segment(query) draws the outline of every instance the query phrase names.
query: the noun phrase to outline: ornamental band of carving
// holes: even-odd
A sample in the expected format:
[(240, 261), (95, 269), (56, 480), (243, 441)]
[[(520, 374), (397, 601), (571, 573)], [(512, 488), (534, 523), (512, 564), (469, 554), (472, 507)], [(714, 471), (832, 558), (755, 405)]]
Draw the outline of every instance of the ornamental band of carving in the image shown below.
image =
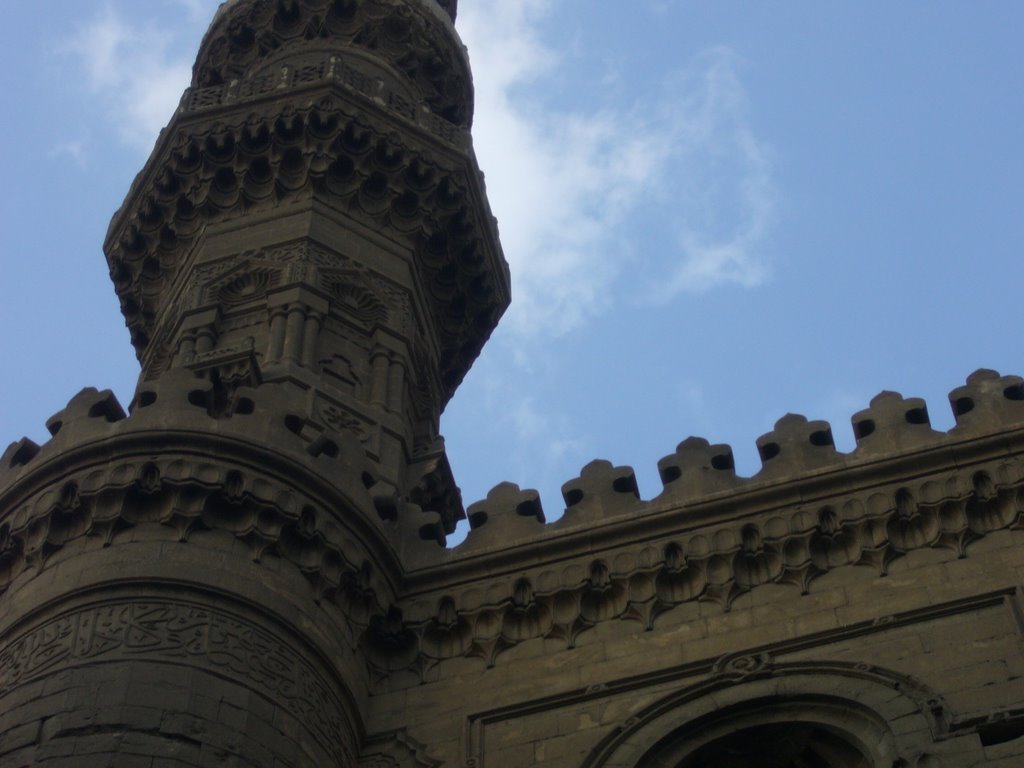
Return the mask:
[(124, 661), (152, 661), (206, 669), (251, 687), (319, 733), (324, 743), (335, 750), (339, 766), (352, 758), (343, 751), (348, 731), (341, 718), (342, 705), (331, 684), (294, 648), (262, 628), (243, 619), (197, 604), (155, 600), (109, 603), (78, 610), (50, 620), (0, 648), (0, 696), (25, 683), (67, 669), (96, 663)]

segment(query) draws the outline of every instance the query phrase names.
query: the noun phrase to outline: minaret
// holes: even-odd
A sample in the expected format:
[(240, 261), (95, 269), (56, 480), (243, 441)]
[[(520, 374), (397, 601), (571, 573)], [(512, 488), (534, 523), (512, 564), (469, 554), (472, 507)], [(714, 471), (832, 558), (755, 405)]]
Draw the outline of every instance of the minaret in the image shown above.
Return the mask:
[(109, 265), (147, 384), (186, 370), (210, 383), (206, 397), (212, 417), (229, 417), (237, 406), (237, 388), (274, 383), (291, 405), (289, 426), (309, 444), (355, 439), (373, 464), (372, 475), (440, 513), (449, 528), (460, 507), (438, 435), (439, 415), (508, 304), (508, 276), (469, 140), (473, 96), (468, 61), (452, 26), (454, 3), (345, 0), (276, 2), (237, 0), (222, 4), (200, 48), (190, 90), (111, 225), (106, 244)]
[(105, 246), (110, 271), (143, 372), (128, 414), (110, 393), (86, 388), (47, 424), (53, 438), (42, 447), (22, 439), (0, 461), (0, 763), (4, 765), (114, 765), (129, 754), (141, 765), (356, 766), (367, 734), (368, 643), (403, 642), (391, 607), (408, 563), (443, 540), (464, 513), (439, 434), (439, 416), (509, 303), (509, 277), (470, 141), (473, 95), (468, 60), (454, 28), (456, 0), (232, 0), (221, 5), (200, 48), (190, 87), (111, 224)]

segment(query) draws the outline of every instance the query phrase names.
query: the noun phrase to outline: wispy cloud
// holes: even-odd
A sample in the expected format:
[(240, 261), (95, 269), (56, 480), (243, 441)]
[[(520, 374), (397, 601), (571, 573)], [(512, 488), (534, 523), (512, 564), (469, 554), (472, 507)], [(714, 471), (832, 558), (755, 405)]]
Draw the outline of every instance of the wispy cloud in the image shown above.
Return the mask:
[(195, 27), (185, 29), (160, 27), (153, 23), (132, 23), (119, 5), (108, 3), (93, 17), (79, 26), (74, 34), (63, 42), (59, 50), (73, 57), (80, 65), (88, 89), (99, 97), (100, 104), (116, 120), (122, 140), (143, 150), (151, 147), (160, 129), (167, 123), (190, 79), (191, 59), (181, 51), (180, 36), (186, 34), (192, 37), (200, 30), (199, 22), (209, 19), (211, 4), (208, 0), (175, 0)]
[(759, 284), (768, 276), (768, 266), (762, 246), (775, 213), (777, 193), (773, 185), (769, 150), (756, 138), (750, 122), (745, 91), (737, 73), (739, 58), (727, 48), (717, 48), (701, 53), (693, 70), (682, 75), (670, 90), (676, 94), (675, 106), (665, 120), (673, 140), (665, 163), (676, 172), (683, 171), (689, 181), (677, 187), (678, 199), (673, 226), (680, 259), (658, 275), (654, 298), (667, 300), (682, 292), (701, 292), (729, 282), (750, 288)]
[(532, 398), (526, 397), (520, 399), (509, 411), (516, 443), (535, 460), (538, 454), (543, 457), (543, 463), (547, 465), (560, 461), (567, 455), (583, 447), (580, 438), (554, 437), (561, 432), (564, 436), (569, 425), (566, 419), (538, 407)]
[[(658, 103), (636, 104), (627, 110), (603, 108), (590, 111), (552, 110), (525, 95), (555, 68), (560, 55), (542, 43), (540, 26), (551, 5), (545, 0), (480, 0), (460, 10), (460, 31), (470, 51), (477, 91), (476, 147), (513, 275), (514, 304), (505, 322), (522, 338), (569, 331), (612, 305), (624, 270), (639, 278), (631, 283), (644, 294), (637, 300), (668, 301), (683, 291), (703, 291), (728, 283), (751, 287), (765, 280), (768, 268), (759, 249), (773, 216), (774, 197), (768, 153), (751, 128), (736, 56), (724, 48), (704, 52), (687, 70), (666, 82)], [(634, 213), (660, 211), (671, 246), (657, 253), (637, 253)]]
[[(630, 300), (668, 302), (682, 292), (708, 290), (724, 284), (757, 286), (768, 274), (761, 247), (773, 217), (775, 196), (768, 153), (751, 128), (737, 57), (724, 48), (706, 52), (664, 84), (660, 99), (623, 108), (554, 111), (529, 94), (543, 93), (543, 78), (553, 77), (563, 52), (552, 49), (542, 40), (541, 27), (555, 0), (477, 0), (460, 11), (459, 28), (471, 51), (477, 91), (476, 146), (512, 268), (515, 302), (504, 324), (520, 339), (567, 332), (610, 307), (630, 285)], [(109, 2), (62, 46), (78, 60), (86, 85), (116, 122), (123, 141), (147, 150), (169, 118), (190, 78), (192, 42), (212, 14), (216, 0), (169, 0), (182, 24), (133, 23), (122, 4)], [(638, 252), (635, 213), (663, 221), (657, 246)]]
[(83, 135), (82, 137), (59, 142), (51, 148), (48, 154), (50, 158), (57, 159), (68, 158), (77, 166), (81, 169), (85, 169), (88, 165), (88, 154), (87, 150), (88, 140), (88, 135)]

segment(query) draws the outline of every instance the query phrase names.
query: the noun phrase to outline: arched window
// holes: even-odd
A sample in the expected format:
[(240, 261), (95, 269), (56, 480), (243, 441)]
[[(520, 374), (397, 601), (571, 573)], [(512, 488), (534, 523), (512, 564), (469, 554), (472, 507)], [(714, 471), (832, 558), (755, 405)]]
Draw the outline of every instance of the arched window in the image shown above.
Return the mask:
[[(631, 715), (593, 747), (580, 768), (895, 768), (938, 768), (945, 765), (937, 739), (948, 733), (946, 722), (936, 716), (937, 693), (918, 681), (878, 667), (847, 662), (802, 661), (785, 664), (766, 658), (742, 658), (723, 661), (718, 674), (666, 694)], [(956, 765), (983, 765), (984, 759), (981, 742), (958, 741)]]
[(863, 754), (842, 737), (814, 724), (800, 723), (755, 726), (738, 730), (704, 745), (683, 760), (678, 768), (871, 768)]
[(716, 711), (690, 722), (668, 734), (650, 749), (638, 763), (638, 768), (877, 768), (867, 755), (871, 748), (875, 724), (865, 727), (873, 718), (851, 706), (826, 697), (774, 697), (751, 701)]

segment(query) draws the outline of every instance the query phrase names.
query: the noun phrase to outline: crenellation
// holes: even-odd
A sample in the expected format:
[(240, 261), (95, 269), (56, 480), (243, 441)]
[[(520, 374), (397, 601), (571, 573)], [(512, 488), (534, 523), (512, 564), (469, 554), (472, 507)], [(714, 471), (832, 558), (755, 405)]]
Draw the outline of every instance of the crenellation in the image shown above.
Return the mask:
[(459, 551), (502, 547), (519, 540), (536, 536), (545, 519), (538, 492), (534, 490), (522, 490), (514, 483), (501, 483), (492, 489), (485, 500), (476, 502), (467, 508), (470, 531), (464, 543), (459, 547)]
[[(598, 459), (584, 467), (580, 476), (562, 485), (566, 516), (538, 530), (536, 534), (573, 527), (585, 518), (590, 521), (630, 514), (646, 516), (668, 507), (697, 506), (721, 495), (775, 486), (781, 488), (794, 481), (815, 476), (821, 471), (858, 471), (886, 457), (931, 456), (936, 450), (947, 455), (963, 432), (959, 424), (947, 433), (932, 429), (925, 401), (919, 398), (904, 398), (898, 393), (886, 391), (872, 399), (870, 406), (850, 418), (858, 444), (852, 453), (842, 454), (835, 449), (829, 422), (808, 420), (803, 415), (789, 414), (777, 421), (775, 429), (756, 440), (763, 464), (762, 471), (749, 478), (736, 475), (731, 446), (710, 444), (705, 438), (691, 437), (678, 444), (676, 452), (658, 461), (658, 470), (665, 489), (651, 501), (640, 500), (633, 470)], [(1024, 379), (981, 371), (968, 378), (969, 386), (955, 389), (950, 400), (970, 396), (988, 405), (980, 406), (999, 415), (987, 421), (990, 433), (1017, 422), (1018, 389)], [(971, 423), (979, 434), (984, 434), (984, 416), (978, 415)], [(1024, 421), (1024, 404), (1018, 418)], [(959, 461), (971, 461), (965, 454)], [(928, 492), (937, 486), (929, 483)]]
[(562, 492), (566, 507), (565, 515), (553, 524), (557, 529), (596, 522), (616, 516), (639, 511), (642, 507), (635, 475), (631, 467), (617, 467), (605, 460), (594, 460), (582, 468), (580, 476), (562, 485)]
[(24, 437), (19, 440), (10, 444), (0, 459), (0, 488), (4, 487), (15, 476), (39, 454), (41, 447), (28, 437)]
[(85, 388), (72, 398), (64, 409), (47, 420), (46, 427), (52, 438), (64, 431), (65, 440), (72, 429), (85, 420), (87, 424), (96, 419), (101, 419), (108, 423), (115, 423), (127, 417), (125, 412), (115, 395), (109, 390), (98, 391), (94, 388)]
[(977, 432), (997, 431), (1010, 425), (1024, 423), (1024, 379), (1018, 376), (1002, 376), (996, 371), (980, 368), (968, 377), (965, 385), (952, 391), (948, 397), (957, 423), (951, 433), (959, 437), (964, 431)]
[[(578, 605), (574, 619), (533, 636), (573, 638), (606, 620), (635, 620), (650, 628), (661, 614), (692, 600), (710, 601), (726, 611), (738, 597), (767, 584), (790, 585), (800, 594), (812, 594), (815, 580), (842, 567), (860, 566), (863, 573), (887, 574), (890, 564), (912, 552), (943, 549), (966, 558), (971, 543), (997, 531), (1024, 528), (1024, 461), (1007, 461), (997, 456), (987, 469), (959, 470), (955, 467), (910, 484), (904, 482), (838, 495), (815, 507), (777, 510), (752, 510), (734, 516), (735, 524), (709, 531), (706, 521), (696, 522), (690, 535), (667, 540), (658, 549), (642, 544), (627, 557), (623, 549), (612, 565), (590, 555), (562, 572), (544, 570), (544, 560), (520, 558), (521, 563), (537, 562), (516, 583), (529, 583), (531, 600), (548, 612)], [(465, 591), (450, 605), (459, 616), (500, 613), (513, 603), (510, 575), (495, 575), (489, 588)], [(535, 547), (549, 537), (559, 536), (558, 557), (563, 557), (569, 541), (578, 542), (581, 552), (593, 553), (595, 544), (585, 529), (567, 528), (564, 534), (556, 523), (520, 544), (509, 538), (505, 548)], [(676, 511), (674, 504), (643, 503), (645, 526)], [(514, 645), (509, 635), (489, 636), (488, 664), (496, 663), (503, 650)], [(477, 551), (465, 545), (450, 552), (454, 559)], [(606, 481), (614, 469), (605, 461), (597, 467)], [(514, 493), (516, 486), (498, 487), (500, 493)], [(418, 617), (429, 602), (419, 601)]]
[(777, 420), (774, 430), (759, 437), (756, 442), (763, 469), (756, 475), (757, 479), (788, 477), (823, 469), (838, 468), (844, 465), (844, 457), (836, 451), (830, 424), (825, 421), (809, 421), (805, 416), (790, 413)]
[[(128, 418), (112, 393), (85, 388), (46, 423), (53, 437), (41, 446), (26, 440), (11, 445), (3, 457), (4, 474), (11, 479), (40, 454), (43, 459), (72, 445), (109, 436), (123, 430), (150, 429), (170, 419), (183, 424), (182, 417), (208, 429), (210, 420), (225, 420), (220, 429), (231, 429), (231, 416), (247, 422), (236, 431), (252, 436), (255, 425), (263, 439), (283, 448), (298, 437), (293, 446), (310, 457), (340, 461), (361, 476), (374, 477), (372, 467), (364, 461), (366, 445), (357, 433), (330, 430), (294, 413), (294, 401), (281, 386), (241, 386), (229, 394), (217, 392), (204, 377), (188, 370), (173, 370), (139, 388)], [(712, 445), (702, 438), (687, 438), (672, 455), (658, 462), (666, 490), (651, 502), (639, 499), (633, 469), (595, 460), (563, 488), (568, 511), (562, 521), (546, 525), (538, 494), (501, 483), (485, 499), (470, 506), (470, 536), (467, 544), (452, 551), (453, 556), (572, 530), (586, 521), (613, 519), (626, 515), (654, 516), (684, 503), (691, 507), (757, 481), (756, 486), (765, 486), (764, 470), (753, 479), (736, 477), (729, 446)], [(909, 536), (918, 543), (1004, 528), (1013, 515), (1014, 493), (1021, 474), (1018, 463), (1008, 462), (995, 471), (926, 482), (917, 489), (870, 495), (862, 506), (853, 500), (821, 515), (826, 530), (869, 516), (893, 514), (886, 536), (900, 548), (911, 547)], [(870, 419), (876, 428), (862, 435), (857, 449), (844, 463), (852, 469), (861, 460), (875, 458), (868, 444), (893, 432), (902, 434), (903, 450), (929, 450), (949, 438), (929, 427), (924, 401), (886, 392), (873, 399), (871, 407), (853, 416), (854, 425)], [(411, 554), (419, 545), (429, 548), (414, 559), (422, 568), (444, 560), (422, 540), (445, 541), (445, 514), (405, 502), (396, 486), (374, 480), (373, 506), (379, 521), (397, 521), (401, 507), (404, 533), (398, 535), (395, 545)], [(814, 457), (821, 448), (827, 458), (796, 466), (789, 475), (794, 479), (836, 463), (826, 424), (791, 415), (780, 420), (776, 430), (758, 440), (760, 449), (773, 444)], [(968, 386), (954, 390), (951, 400), (971, 395), (983, 404), (987, 395), (1000, 408), (1015, 412), (1017, 401), (1011, 397), (1022, 379), (985, 372), (971, 376)], [(918, 523), (920, 504), (934, 511), (951, 500), (968, 498), (975, 497), (960, 529), (946, 511), (945, 533), (940, 534), (931, 511)], [(420, 480), (419, 500), (427, 502), (443, 491), (447, 469), (434, 480)], [(821, 556), (830, 561), (836, 557), (826, 546)], [(780, 473), (772, 482), (784, 484), (790, 479)]]
[(932, 429), (925, 401), (919, 398), (904, 398), (898, 392), (884, 391), (872, 399), (869, 408), (858, 412), (851, 419), (857, 446), (854, 452), (855, 457), (875, 454), (900, 452), (937, 444), (944, 439), (944, 434)]
[(665, 489), (657, 501), (685, 502), (723, 491), (734, 490), (746, 480), (736, 475), (732, 447), (720, 444), (712, 445), (705, 438), (689, 437), (678, 445), (675, 453), (658, 461), (659, 475)]

